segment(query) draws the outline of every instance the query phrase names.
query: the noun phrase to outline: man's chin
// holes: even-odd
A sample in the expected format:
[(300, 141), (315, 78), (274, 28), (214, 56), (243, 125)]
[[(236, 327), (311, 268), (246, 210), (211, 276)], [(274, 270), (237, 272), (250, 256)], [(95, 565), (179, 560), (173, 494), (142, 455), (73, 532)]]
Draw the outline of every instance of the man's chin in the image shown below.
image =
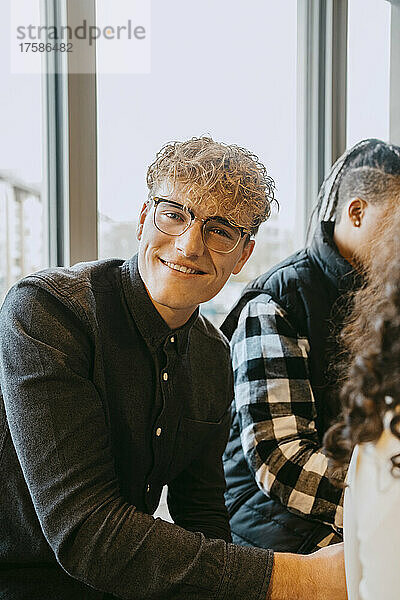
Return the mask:
[(200, 304), (195, 302), (191, 299), (186, 299), (182, 294), (176, 293), (177, 294), (167, 293), (159, 287), (155, 290), (151, 290), (146, 285), (146, 288), (153, 303), (158, 305), (166, 309), (174, 310), (179, 311), (195, 309)]
[(160, 306), (164, 308), (172, 311), (183, 312), (194, 312), (201, 302), (194, 304), (191, 302), (184, 303), (184, 301), (172, 300), (162, 298), (158, 299), (153, 298), (153, 301)]

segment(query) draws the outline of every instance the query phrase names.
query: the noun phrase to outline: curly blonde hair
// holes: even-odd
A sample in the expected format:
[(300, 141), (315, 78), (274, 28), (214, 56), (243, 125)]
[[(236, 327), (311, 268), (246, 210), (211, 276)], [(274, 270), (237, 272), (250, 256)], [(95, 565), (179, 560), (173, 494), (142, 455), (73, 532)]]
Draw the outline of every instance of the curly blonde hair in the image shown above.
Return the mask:
[(272, 203), (276, 201), (274, 195), (275, 185), (273, 179), (269, 176), (265, 167), (253, 153), (238, 146), (216, 142), (209, 137), (194, 137), (185, 142), (172, 141), (163, 146), (150, 166), (147, 173), (147, 182), (150, 197), (158, 187), (167, 182), (172, 192), (177, 185), (181, 194), (189, 200), (191, 207), (206, 205), (210, 215), (222, 215), (231, 223), (249, 230), (252, 235), (256, 233), (261, 223), (270, 217)]

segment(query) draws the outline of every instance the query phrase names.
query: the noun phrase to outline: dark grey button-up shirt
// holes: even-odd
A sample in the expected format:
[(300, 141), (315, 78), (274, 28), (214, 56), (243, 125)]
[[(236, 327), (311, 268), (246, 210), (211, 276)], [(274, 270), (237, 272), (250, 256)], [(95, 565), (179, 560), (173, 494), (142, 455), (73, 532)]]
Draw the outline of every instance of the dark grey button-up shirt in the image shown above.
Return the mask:
[[(241, 598), (265, 600), (272, 564), (270, 552), (231, 545), (229, 527), (223, 499), (224, 485), (221, 457), (227, 439), (232, 388), (229, 350), (224, 337), (196, 312), (184, 327), (171, 332), (151, 303), (137, 269), (136, 257), (129, 261), (101, 261), (38, 273), (23, 280), (11, 290), (0, 313), (0, 381), (3, 399), (0, 405), (0, 596), (8, 599), (97, 599), (112, 596), (129, 599), (170, 599)], [(157, 506), (163, 485), (168, 485), (170, 513), (179, 527), (151, 517)]]

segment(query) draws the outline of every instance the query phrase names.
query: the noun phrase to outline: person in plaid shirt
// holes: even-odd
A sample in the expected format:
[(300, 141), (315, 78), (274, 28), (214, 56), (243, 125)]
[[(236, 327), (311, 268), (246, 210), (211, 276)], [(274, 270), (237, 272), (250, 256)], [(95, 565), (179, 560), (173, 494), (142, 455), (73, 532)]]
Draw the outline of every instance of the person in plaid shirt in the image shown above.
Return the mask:
[(336, 338), (351, 304), (348, 294), (359, 287), (363, 264), (372, 248), (388, 197), (392, 194), (395, 176), (400, 173), (400, 153), (398, 148), (376, 140), (364, 140), (343, 155), (337, 162), (322, 186), (316, 211), (318, 224), (310, 246), (301, 251), (249, 284), (222, 326), (222, 330), (231, 340), (235, 393), (231, 434), (225, 454), (226, 496), (233, 539), (236, 543), (271, 548), (280, 551), (306, 553), (341, 540), (343, 521), (343, 492), (329, 480), (327, 472), (328, 460), (322, 449), (324, 433), (340, 412), (337, 390), (337, 377), (329, 364), (338, 353)]

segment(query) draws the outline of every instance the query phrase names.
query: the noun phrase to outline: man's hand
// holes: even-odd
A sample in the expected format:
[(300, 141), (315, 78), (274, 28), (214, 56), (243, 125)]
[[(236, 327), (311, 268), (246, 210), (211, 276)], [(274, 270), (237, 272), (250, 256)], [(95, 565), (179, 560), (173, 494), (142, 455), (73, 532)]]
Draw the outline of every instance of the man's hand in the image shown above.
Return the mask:
[(282, 553), (275, 553), (273, 573), (266, 600), (347, 600), (344, 564), (344, 554), (343, 543), (329, 546), (309, 555), (301, 555)]

